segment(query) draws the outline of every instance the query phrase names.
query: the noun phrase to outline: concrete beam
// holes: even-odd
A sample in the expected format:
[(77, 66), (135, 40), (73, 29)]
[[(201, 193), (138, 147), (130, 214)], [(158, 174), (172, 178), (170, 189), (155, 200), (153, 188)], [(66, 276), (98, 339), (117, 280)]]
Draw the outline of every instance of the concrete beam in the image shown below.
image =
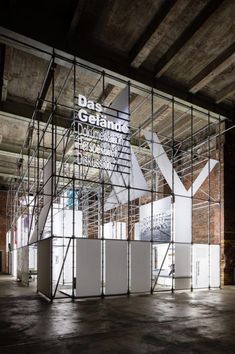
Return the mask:
[(158, 78), (162, 76), (167, 70), (173, 62), (174, 59), (180, 50), (192, 37), (207, 21), (212, 14), (216, 11), (223, 1), (224, 0), (210, 0), (207, 5), (206, 5), (189, 25), (188, 25), (180, 36), (160, 59), (156, 64), (154, 69), (155, 75)]
[[(168, 27), (172, 22), (173, 17), (177, 16), (177, 8), (176, 3), (182, 3), (186, 6), (189, 0), (178, 0), (180, 1), (172, 0), (168, 0), (170, 1), (165, 1), (155, 15), (145, 31), (138, 40), (135, 45), (132, 49), (130, 55), (131, 66), (135, 68), (140, 67), (147, 57), (160, 41), (163, 36), (164, 36), (166, 27)], [(177, 7), (180, 8), (180, 6)]]
[(219, 103), (223, 101), (230, 96), (235, 93), (235, 82), (233, 82), (224, 88), (217, 94), (216, 99), (216, 103)]
[(190, 92), (195, 93), (197, 92), (207, 85), (217, 76), (221, 73), (232, 64), (235, 62), (235, 42), (230, 46), (222, 53), (204, 68), (200, 73), (195, 76), (191, 82), (190, 87)]

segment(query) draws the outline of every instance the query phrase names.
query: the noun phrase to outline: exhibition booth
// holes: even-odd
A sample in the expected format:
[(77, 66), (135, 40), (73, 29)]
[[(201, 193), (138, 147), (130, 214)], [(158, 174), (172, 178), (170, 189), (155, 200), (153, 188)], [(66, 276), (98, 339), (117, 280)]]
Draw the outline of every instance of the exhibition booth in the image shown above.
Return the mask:
[[(37, 291), (50, 299), (67, 297), (76, 298), (118, 295), (122, 294), (153, 293), (159, 291), (189, 290), (216, 287), (220, 286), (221, 197), (221, 174), (220, 133), (223, 122), (221, 117), (151, 89), (110, 75), (64, 58), (67, 75), (61, 88), (55, 79), (50, 96), (45, 99), (50, 114), (47, 122), (40, 122), (37, 105), (28, 131), (31, 137), (28, 158), (22, 169), (22, 179), (13, 197), (17, 206), (16, 215), (7, 236), (10, 247), (10, 267), (12, 274), (28, 285), (32, 276), (37, 278)], [(114, 87), (112, 96), (108, 101), (105, 89), (109, 84)], [(50, 63), (57, 63), (54, 76), (62, 60), (55, 55)]]

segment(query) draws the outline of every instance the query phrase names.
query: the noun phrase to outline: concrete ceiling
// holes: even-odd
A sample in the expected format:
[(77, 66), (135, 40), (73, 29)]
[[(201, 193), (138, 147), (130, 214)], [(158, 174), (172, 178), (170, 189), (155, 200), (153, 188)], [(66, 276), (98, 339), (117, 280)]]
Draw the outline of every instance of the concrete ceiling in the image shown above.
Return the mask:
[[(235, 97), (235, 4), (234, 0), (167, 0), (132, 0), (120, 1), (94, 0), (90, 1), (80, 0), (56, 0), (35, 2), (23, 0), (19, 1), (10, 0), (0, 4), (0, 26), (71, 54), (138, 81), (225, 116), (233, 120)], [(22, 146), (33, 109), (46, 75), (49, 63), (47, 58), (31, 54), (24, 47), (20, 49), (2, 37), (0, 41), (1, 110), (0, 115), (0, 185), (6, 188), (10, 177), (18, 175), (17, 158)], [(77, 90), (109, 105), (122, 88), (107, 80), (104, 93), (102, 83), (97, 74), (80, 69)], [(73, 106), (73, 79), (69, 68), (58, 64), (55, 68), (55, 92), (57, 96), (67, 79), (60, 103)], [(132, 125), (136, 128), (147, 120), (150, 113), (150, 100), (133, 91), (131, 97)], [(171, 108), (169, 102), (161, 101), (154, 103), (154, 111), (157, 117), (155, 129), (161, 132), (163, 139), (167, 139), (171, 132)], [(176, 106), (176, 138), (182, 142), (187, 138), (186, 124), (190, 130), (190, 112)], [(45, 120), (50, 115), (51, 83), (50, 77), (46, 84), (40, 109)], [(194, 126), (199, 130), (207, 124), (204, 118), (198, 115)], [(70, 115), (61, 106), (57, 118)]]

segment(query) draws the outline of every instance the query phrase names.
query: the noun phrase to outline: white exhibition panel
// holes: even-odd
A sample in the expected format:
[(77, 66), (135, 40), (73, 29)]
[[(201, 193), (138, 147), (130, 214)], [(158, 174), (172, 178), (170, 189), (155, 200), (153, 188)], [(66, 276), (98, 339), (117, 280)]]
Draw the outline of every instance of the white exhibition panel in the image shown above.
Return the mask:
[(174, 273), (175, 279), (175, 289), (190, 289), (191, 285), (191, 244), (175, 244), (175, 275)]
[[(126, 236), (126, 223), (124, 222), (108, 222), (110, 223), (105, 223), (103, 226), (103, 235), (105, 239), (124, 239), (124, 241), (127, 237)], [(102, 236), (102, 225), (101, 227), (101, 238)]]
[(138, 222), (134, 224), (134, 240), (140, 240), (140, 223)]
[[(73, 272), (73, 264), (72, 260), (73, 248), (72, 246), (73, 244), (71, 240), (69, 247), (68, 252), (67, 251), (68, 245), (69, 243), (69, 239), (64, 239), (64, 257), (66, 252), (67, 254), (64, 265), (62, 278), (64, 284), (72, 284)], [(74, 268), (76, 272), (76, 254), (75, 252), (74, 263)], [(75, 247), (76, 249), (76, 245), (75, 243)]]
[(144, 205), (140, 206), (139, 211), (139, 216), (140, 238), (141, 240), (150, 241), (153, 236), (153, 241), (157, 241), (170, 242), (171, 240), (171, 196), (163, 198)]
[(131, 241), (130, 244), (131, 255), (130, 266), (130, 288), (132, 293), (139, 292), (150, 292), (151, 286), (151, 242), (135, 241)]
[(29, 269), (34, 270), (38, 269), (37, 268), (37, 248), (34, 246), (29, 246)]
[(193, 244), (193, 276), (192, 280), (193, 288), (207, 288), (209, 285), (209, 245), (203, 244)]
[(61, 238), (53, 238), (53, 260), (52, 265), (53, 273), (52, 271), (53, 277), (53, 282), (56, 283), (57, 283), (61, 269), (63, 262), (63, 239)]
[[(128, 202), (128, 197), (130, 201), (140, 197), (146, 194), (146, 190), (148, 190), (148, 186), (142, 172), (140, 168), (136, 157), (133, 150), (130, 146), (130, 142), (128, 140), (124, 143), (123, 150), (119, 156), (116, 160), (117, 164), (123, 165), (128, 163), (122, 159), (130, 160), (130, 170), (126, 167), (122, 167), (122, 171), (126, 172), (130, 172), (130, 174), (125, 173), (108, 171), (111, 181), (114, 186), (112, 191), (106, 201), (104, 208), (105, 211), (109, 210), (115, 207), (116, 203), (122, 204)], [(119, 117), (120, 118), (124, 119), (129, 123), (129, 88), (130, 87), (126, 86), (115, 99), (110, 106), (112, 109), (107, 109), (105, 113), (111, 116), (108, 118), (116, 121), (120, 121)], [(112, 108), (120, 112), (119, 113), (117, 118), (110, 117), (115, 114)], [(129, 194), (125, 188), (130, 184), (131, 188)]]
[(43, 206), (39, 215), (38, 222), (35, 226), (35, 228), (32, 234), (30, 239), (30, 243), (38, 242), (36, 241), (39, 239), (42, 234), (47, 221), (48, 216), (50, 208), (50, 204), (47, 204)]
[(20, 250), (22, 250), (21, 254), (22, 260), (22, 277), (21, 279), (24, 284), (28, 284), (29, 280), (29, 246), (25, 246)]
[(16, 248), (15, 250), (11, 251), (11, 274), (15, 277), (17, 277), (17, 252), (18, 252)]
[[(64, 210), (64, 230), (63, 230), (65, 238), (66, 237), (71, 237), (73, 234), (73, 210), (71, 209), (68, 210)], [(82, 211), (75, 210), (74, 212), (75, 220), (74, 218), (75, 224), (75, 237), (82, 237), (83, 233), (82, 232)]]
[(63, 209), (59, 207), (61, 206), (58, 204), (53, 203), (53, 235), (56, 236), (62, 236), (63, 234)]
[(87, 239), (77, 239), (76, 242), (76, 296), (80, 297), (91, 296), (99, 296), (101, 293), (101, 240), (97, 239)]
[(120, 241), (107, 240), (105, 243), (105, 295), (116, 294), (122, 294), (127, 293), (128, 287), (128, 282), (127, 259), (127, 241)]
[(37, 243), (38, 251), (38, 269), (37, 273), (38, 273), (37, 279), (38, 291), (45, 295), (49, 297), (51, 297), (51, 253), (52, 239), (50, 238), (48, 239), (42, 240)]
[(188, 197), (183, 197), (175, 196), (174, 211), (174, 241), (176, 242), (191, 243), (192, 237), (192, 199)]
[(210, 286), (213, 287), (219, 287), (220, 285), (220, 246), (218, 245), (210, 245)]

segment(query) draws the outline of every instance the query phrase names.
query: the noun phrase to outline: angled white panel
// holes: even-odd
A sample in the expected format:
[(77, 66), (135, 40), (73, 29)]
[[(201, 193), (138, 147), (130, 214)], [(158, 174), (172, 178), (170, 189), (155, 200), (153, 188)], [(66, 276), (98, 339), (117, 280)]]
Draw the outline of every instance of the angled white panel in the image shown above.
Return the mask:
[[(149, 193), (145, 191), (149, 189), (146, 181), (142, 172), (140, 168), (136, 157), (132, 148), (131, 149), (131, 163), (130, 176), (126, 175), (115, 172), (111, 175), (111, 180), (113, 184), (120, 185), (128, 186), (128, 180), (130, 177), (130, 185), (132, 189), (130, 189), (130, 201), (140, 197)], [(122, 187), (114, 186), (112, 191), (109, 196), (105, 204), (105, 211), (112, 209), (118, 203), (123, 204), (128, 202), (128, 193), (127, 189)], [(133, 189), (134, 188), (144, 189), (143, 190)]]
[(77, 239), (76, 242), (76, 296), (82, 297), (89, 296), (97, 296), (101, 294), (101, 240), (95, 239), (87, 239)]
[(105, 294), (122, 294), (127, 293), (128, 285), (127, 257), (127, 241), (122, 241), (107, 240), (105, 243)]
[[(120, 167), (123, 172), (130, 172), (130, 175), (125, 173), (115, 172), (108, 171), (111, 181), (114, 186), (112, 191), (105, 204), (104, 208), (106, 211), (112, 209), (116, 203), (122, 204), (128, 202), (128, 194), (125, 188), (128, 187), (129, 181), (132, 188), (139, 188), (144, 190), (148, 190), (148, 187), (135, 155), (133, 151), (130, 147), (130, 142), (126, 141), (124, 144), (123, 149), (119, 156), (116, 160), (117, 164), (126, 165), (127, 161), (122, 160), (123, 158), (130, 161), (130, 169), (124, 167)], [(119, 122), (121, 117), (126, 120), (129, 126), (129, 89), (127, 85), (112, 103), (109, 107), (125, 113), (118, 113), (117, 117), (113, 118), (110, 116), (109, 118)], [(147, 193), (144, 191), (130, 189), (130, 200), (133, 200)], [(114, 111), (107, 109), (106, 114), (114, 115)], [(130, 156), (126, 153), (130, 153)]]
[(131, 241), (131, 249), (130, 272), (130, 288), (132, 293), (139, 292), (150, 292), (151, 288), (151, 243), (149, 242), (135, 241)]
[(188, 191), (188, 195), (191, 196), (191, 192), (192, 194), (192, 191), (194, 196), (198, 190), (202, 185), (210, 173), (218, 162), (217, 160), (211, 159), (206, 163), (206, 164), (197, 177), (193, 183), (192, 187), (190, 187)]
[(220, 285), (220, 246), (218, 245), (210, 245), (210, 286), (213, 287), (219, 287)]
[(209, 245), (203, 244), (193, 244), (193, 288), (207, 288), (209, 285)]
[[(167, 155), (160, 142), (156, 133), (152, 133), (151, 131), (145, 131), (144, 134), (150, 148), (155, 159), (159, 167), (171, 190), (173, 190), (172, 169), (172, 165)], [(186, 195), (186, 190), (179, 177), (175, 170), (174, 171), (174, 190), (176, 194)]]
[(192, 237), (192, 202), (191, 198), (187, 197), (183, 197), (175, 196), (174, 211), (174, 232), (175, 242), (182, 242), (191, 243)]

